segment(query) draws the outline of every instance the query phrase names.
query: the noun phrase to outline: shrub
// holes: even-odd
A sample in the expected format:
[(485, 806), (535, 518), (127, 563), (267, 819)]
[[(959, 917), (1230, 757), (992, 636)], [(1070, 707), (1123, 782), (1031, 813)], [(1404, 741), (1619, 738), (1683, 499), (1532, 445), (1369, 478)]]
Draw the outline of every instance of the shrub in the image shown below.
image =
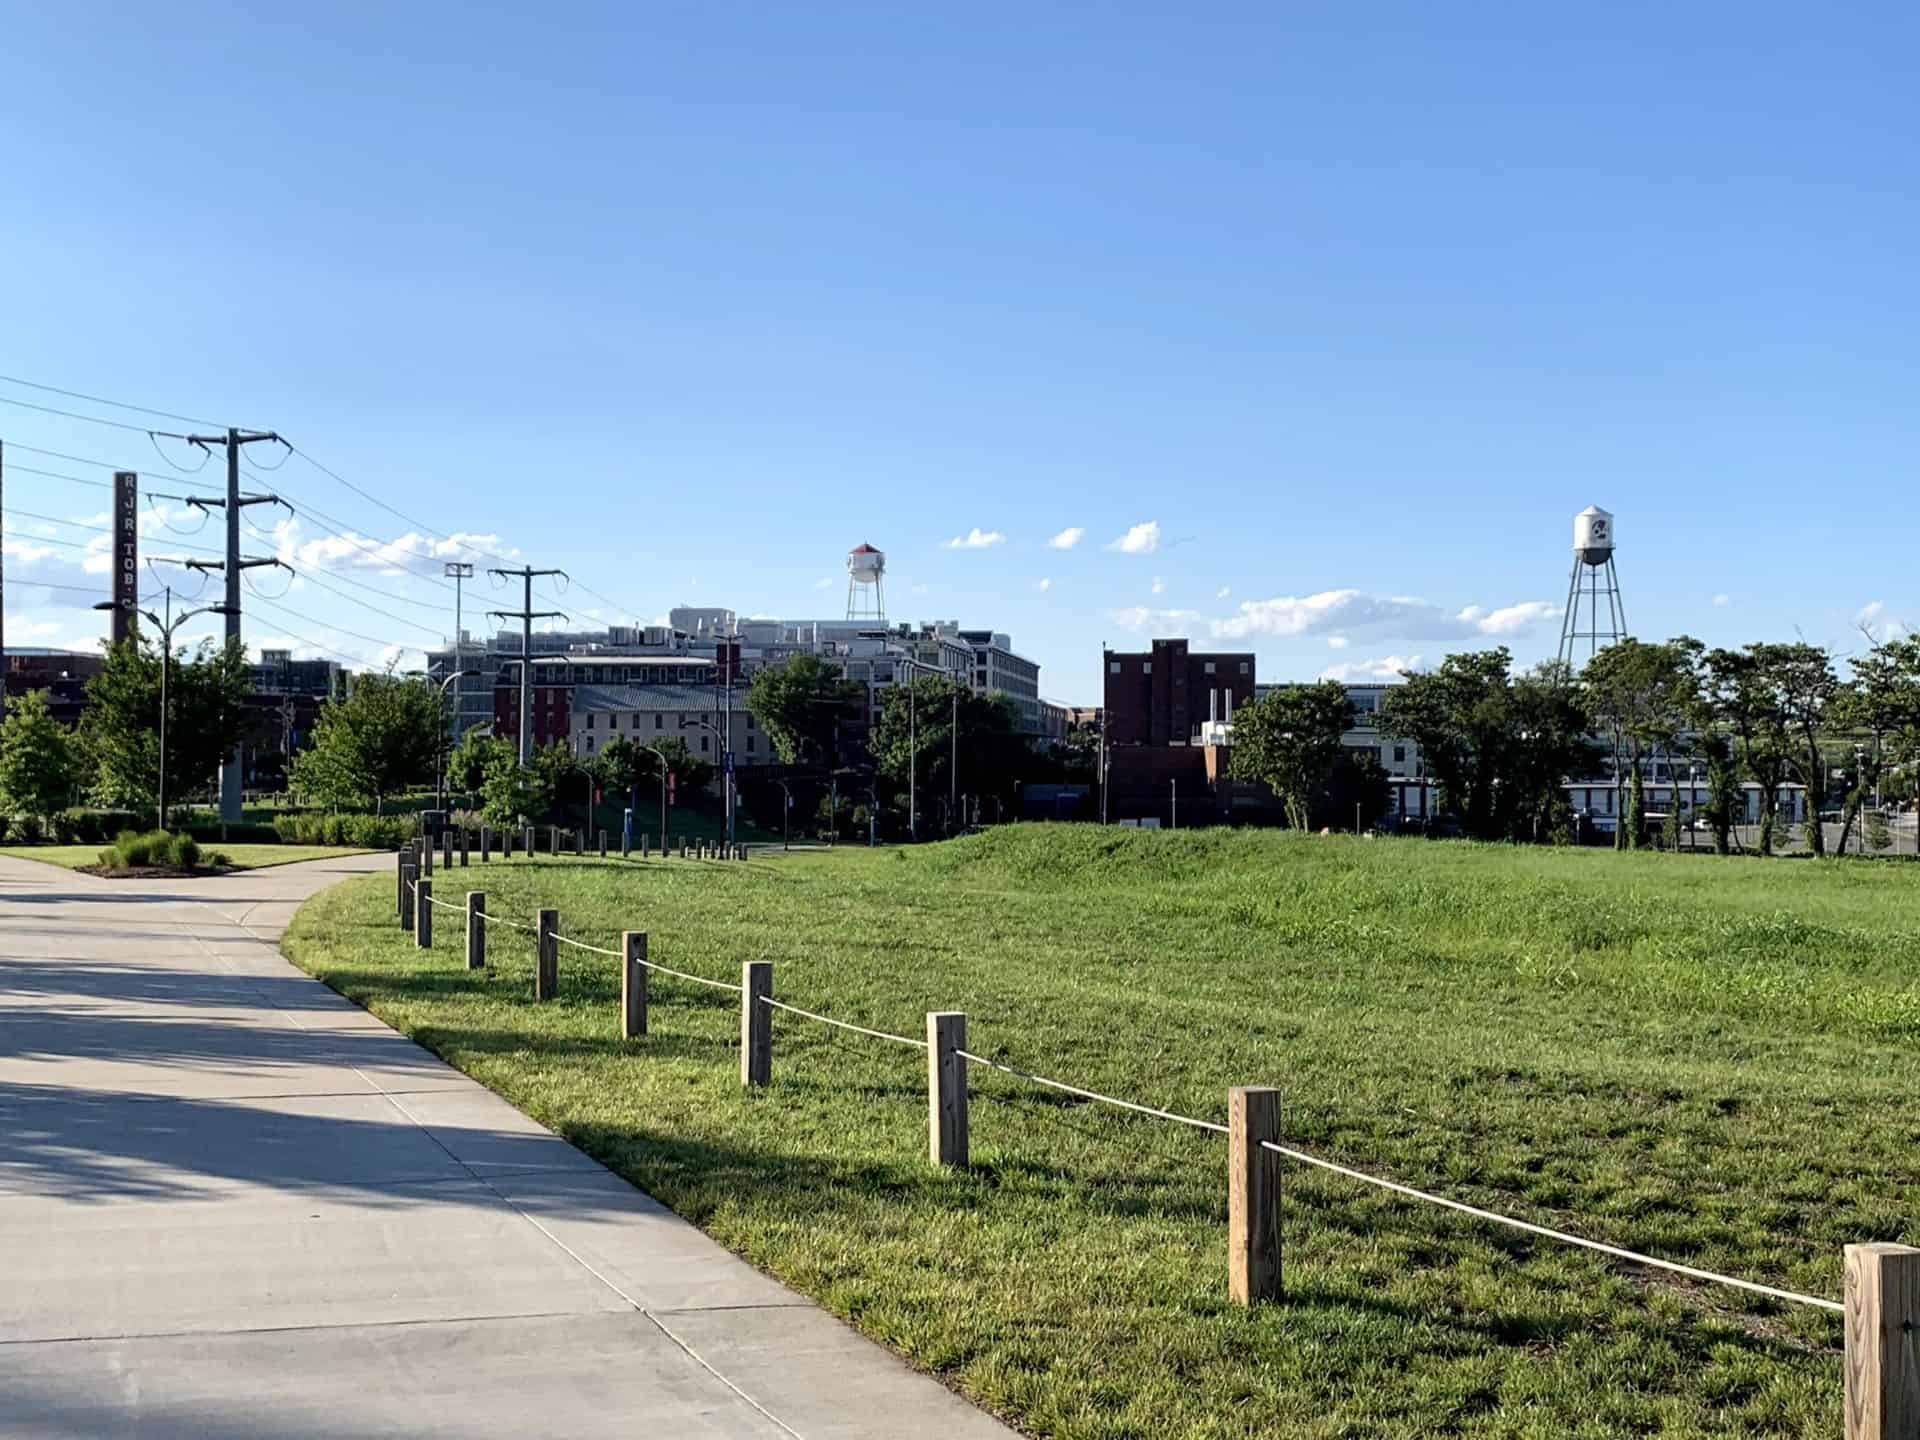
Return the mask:
[(164, 831), (144, 834), (129, 830), (117, 836), (113, 848), (105, 854), (111, 858), (102, 861), (113, 868), (132, 868), (146, 866), (154, 863), (153, 852), (156, 838), (165, 839)]
[(4, 813), (0, 813), (0, 842), (4, 842), (11, 827), (11, 816)]
[(100, 852), (100, 864), (107, 869), (134, 869), (148, 867), (191, 869), (201, 863), (202, 853), (198, 842), (190, 835), (157, 830), (144, 833), (125, 829), (118, 834), (111, 847)]
[(415, 822), (411, 816), (352, 813), (327, 813), (278, 816), (274, 823), (277, 836), (284, 843), (383, 849), (399, 848), (413, 833)]
[(82, 827), (73, 811), (60, 811), (49, 817), (49, 824), (53, 841), (58, 844), (73, 844), (83, 840)]
[(21, 843), (29, 845), (40, 843), (44, 837), (44, 826), (40, 817), (33, 815), (19, 816), (16, 823), (18, 838)]
[(171, 837), (168, 847), (169, 855), (169, 863), (178, 868), (191, 869), (199, 863), (201, 856), (200, 846), (194, 838), (187, 833)]

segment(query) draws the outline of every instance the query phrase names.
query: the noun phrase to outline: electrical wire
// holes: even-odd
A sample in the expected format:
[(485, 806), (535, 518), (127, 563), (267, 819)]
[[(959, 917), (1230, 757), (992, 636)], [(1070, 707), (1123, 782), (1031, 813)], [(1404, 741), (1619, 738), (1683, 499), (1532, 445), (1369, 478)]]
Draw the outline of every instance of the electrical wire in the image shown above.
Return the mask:
[[(256, 595), (260, 603), (290, 615), (299, 620), (384, 648), (394, 645), (393, 641), (356, 632), (303, 613), (281, 603), (276, 599)], [(404, 650), (417, 650), (422, 647), (396, 647)]]
[(228, 428), (220, 422), (119, 401), (8, 375), (0, 375), (0, 381), (72, 399), (77, 399), (138, 413), (214, 428)]
[(398, 624), (406, 625), (441, 638), (442, 632), (437, 628), (412, 619), (396, 615), (344, 591), (337, 589), (318, 578), (313, 568), (302, 566), (297, 573), (301, 578), (342, 599)]
[[(0, 439), (0, 443), (8, 451), (17, 450), (80, 464), (90, 465), (116, 472), (124, 471), (139, 474), (139, 467), (40, 447), (9, 439)], [(185, 483), (212, 490), (222, 488), (212, 482), (189, 480), (184, 474), (176, 483)], [(54, 476), (58, 478), (74, 480), (78, 483), (108, 486), (110, 482), (80, 480), (76, 477)], [(8, 470), (25, 470), (29, 467), (15, 466), (10, 460), (7, 465)], [(34, 473), (54, 474), (42, 471)]]
[[(390, 600), (449, 615), (456, 614), (455, 607), (417, 599), (361, 582), (332, 567), (321, 565), (310, 560), (300, 560), (299, 565), (300, 573), (310, 577), (315, 570), (328, 575), (336, 580)], [(242, 524), (257, 540), (277, 546), (283, 543), (282, 537), (261, 530), (246, 519), (243, 513)]]
[(175, 432), (155, 431), (146, 427), (19, 400), (0, 395), (0, 403), (135, 433), (161, 435), (184, 441), (190, 437)]
[(154, 432), (148, 432), (149, 443), (158, 457), (171, 468), (183, 475), (194, 475), (205, 469), (212, 459), (212, 452), (209, 446), (196, 446), (201, 455), (200, 463), (191, 469), (181, 465), (161, 450)]

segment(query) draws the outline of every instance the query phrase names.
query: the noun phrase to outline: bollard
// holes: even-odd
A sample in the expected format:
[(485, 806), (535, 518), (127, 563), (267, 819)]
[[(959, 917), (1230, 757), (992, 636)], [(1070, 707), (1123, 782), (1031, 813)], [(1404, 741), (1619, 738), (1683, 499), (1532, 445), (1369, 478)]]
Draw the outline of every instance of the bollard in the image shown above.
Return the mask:
[(451, 828), (443, 829), (441, 837), (442, 852), (442, 868), (450, 870), (454, 865), (454, 834)]
[(643, 861), (649, 859), (649, 838), (647, 832), (641, 832), (639, 839), (639, 851), (640, 857)]
[(621, 839), (621, 856), (624, 860), (631, 855), (631, 842), (632, 838), (631, 831), (623, 827)]
[(514, 844), (514, 833), (511, 829), (503, 830), (501, 837), (503, 860), (510, 860), (513, 854)]
[(1280, 1214), (1281, 1204), (1280, 1156), (1262, 1148), (1260, 1141), (1279, 1141), (1279, 1090), (1268, 1087), (1234, 1087), (1229, 1090), (1228, 1178), (1229, 1190), (1229, 1288), (1232, 1301), (1247, 1307), (1260, 1300), (1278, 1300), (1282, 1292)]
[(538, 913), (535, 988), (535, 1001), (543, 1001), (555, 998), (557, 991), (557, 942), (554, 938), (559, 924), (557, 909), (541, 909)]
[(414, 863), (408, 862), (401, 867), (401, 892), (400, 927), (405, 931), (411, 931), (414, 927), (414, 913), (416, 902), (415, 887), (420, 872)]
[(402, 848), (396, 852), (396, 915), (404, 919), (405, 914), (407, 874), (410, 852), (409, 848)]
[(1845, 1440), (1910, 1440), (1920, 1433), (1920, 1249), (1889, 1243), (1847, 1245), (1844, 1250)]
[(742, 961), (741, 1004), (741, 1078), (743, 1086), (752, 1087), (766, 1086), (770, 1081), (772, 1037), (771, 1007), (761, 1002), (772, 996), (772, 966), (770, 961)]
[(738, 844), (736, 858), (744, 863), (748, 858), (748, 852), (746, 844), (743, 842)]
[(459, 833), (459, 850), (458, 862), (461, 868), (467, 868), (469, 864), (469, 833), (463, 825)]
[(480, 832), (480, 858), (483, 863), (489, 862), (491, 857), (491, 832), (488, 826), (482, 825)]
[(480, 891), (468, 891), (466, 898), (466, 965), (469, 970), (484, 968), (486, 943), (485, 928), (485, 893)]
[(622, 936), (622, 951), (624, 958), (621, 1005), (623, 1038), (630, 1039), (644, 1035), (647, 1030), (647, 999), (648, 977), (646, 963), (648, 943), (646, 932), (625, 931)]
[(415, 910), (415, 943), (417, 948), (430, 949), (432, 944), (432, 919), (433, 915), (432, 892), (432, 883), (430, 879), (422, 878), (417, 883), (417, 902)]
[(431, 838), (423, 833), (419, 839), (420, 857), (419, 871), (423, 877), (431, 877), (434, 870), (434, 853)]
[(534, 857), (536, 847), (535, 843), (536, 835), (535, 826), (526, 826), (524, 833), (523, 855), (530, 860)]
[(598, 831), (598, 857), (605, 860), (608, 853), (608, 842), (607, 831), (603, 828)]
[(572, 832), (572, 850), (575, 857), (583, 855), (583, 847), (584, 827), (576, 827)]
[(965, 1047), (965, 1014), (961, 1012), (929, 1012), (926, 1017), (928, 1051), (929, 1115), (929, 1155), (933, 1165), (964, 1168), (968, 1163), (969, 1132), (966, 1061), (960, 1053)]

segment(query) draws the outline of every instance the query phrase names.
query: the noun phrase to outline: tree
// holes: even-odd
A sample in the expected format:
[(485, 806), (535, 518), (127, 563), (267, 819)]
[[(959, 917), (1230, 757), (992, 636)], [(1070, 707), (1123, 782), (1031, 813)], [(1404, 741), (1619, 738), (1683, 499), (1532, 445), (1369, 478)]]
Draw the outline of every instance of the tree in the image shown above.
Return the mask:
[[(1881, 641), (1867, 631), (1870, 650), (1851, 661), (1852, 683), (1846, 687), (1834, 709), (1836, 722), (1859, 738), (1859, 758), (1843, 819), (1839, 850), (1845, 852), (1848, 834), (1863, 805), (1882, 787), (1889, 763), (1920, 755), (1920, 636), (1894, 634)], [(1873, 848), (1882, 849), (1892, 842), (1883, 817), (1876, 812), (1868, 818), (1866, 839)]]
[(334, 808), (371, 806), (380, 814), (388, 797), (434, 777), (445, 720), (439, 694), (427, 681), (388, 674), (359, 675), (345, 699), (329, 701), (319, 709), (310, 746), (294, 757), (291, 776), (292, 789), (310, 801)]
[(520, 767), (517, 750), (509, 743), (489, 755), (481, 785), (483, 818), (490, 827), (504, 831), (536, 822), (548, 813), (552, 802), (552, 793), (546, 773), (534, 767)]
[(1712, 717), (1730, 733), (1738, 766), (1759, 788), (1759, 850), (1762, 855), (1772, 854), (1779, 794), (1788, 776), (1791, 738), (1781, 697), (1765, 671), (1761, 646), (1749, 646), (1742, 650), (1714, 649), (1700, 659), (1704, 698)]
[[(980, 694), (945, 676), (920, 676), (909, 684), (890, 686), (883, 693), (881, 710), (868, 741), (880, 775), (899, 791), (908, 790), (910, 775), (920, 794), (944, 806), (951, 794), (1007, 800), (1017, 788), (1031, 762), (1031, 749), (1017, 730), (1017, 716), (1011, 701), (1000, 693)], [(961, 817), (949, 816), (949, 826), (959, 824)], [(954, 733), (956, 709), (958, 728), (957, 748)]]
[[(159, 647), (137, 635), (109, 650), (101, 673), (89, 680), (79, 734), (94, 802), (109, 807), (142, 810), (156, 805), (159, 773), (162, 663)], [(176, 651), (167, 681), (167, 770), (170, 802), (211, 783), (223, 760), (241, 740), (249, 721), (244, 702), (251, 684), (243, 646), (236, 641), (217, 648), (207, 641), (194, 652)]]
[(1282, 686), (1236, 712), (1229, 768), (1233, 779), (1265, 783), (1281, 801), (1290, 828), (1307, 829), (1315, 801), (1328, 782), (1341, 751), (1341, 736), (1352, 724), (1352, 707), (1343, 684), (1331, 680), (1312, 684)]
[(9, 706), (5, 720), (0, 722), (0, 814), (15, 812), (44, 817), (64, 809), (72, 800), (78, 774), (74, 741), (68, 730), (52, 717), (45, 689), (28, 691)]
[(504, 752), (510, 757), (517, 757), (512, 742), (489, 734), (483, 729), (477, 727), (464, 733), (447, 757), (447, 783), (450, 790), (460, 792), (476, 792), (483, 786), (490, 767), (497, 756)]
[(1747, 647), (1755, 658), (1757, 672), (1773, 694), (1785, 726), (1794, 742), (1787, 752), (1789, 765), (1798, 775), (1805, 790), (1808, 844), (1815, 857), (1826, 853), (1821, 819), (1828, 767), (1820, 744), (1841, 706), (1843, 688), (1827, 651), (1803, 642), (1789, 644), (1766, 644)]
[(1510, 675), (1510, 654), (1504, 647), (1486, 651), (1449, 655), (1434, 672), (1406, 674), (1405, 682), (1388, 694), (1379, 712), (1382, 734), (1415, 741), (1440, 789), (1441, 805), (1457, 815), (1467, 833), (1481, 838), (1546, 839), (1569, 822), (1564, 783), (1569, 776), (1588, 772), (1594, 760), (1587, 734), (1590, 727), (1579, 693), (1556, 662), (1519, 677)]
[[(1626, 638), (1605, 647), (1589, 660), (1581, 677), (1589, 715), (1613, 740), (1616, 782), (1623, 753), (1630, 770), (1632, 804), (1629, 821), (1616, 831), (1622, 848), (1639, 848), (1647, 843), (1642, 763), (1649, 753), (1666, 752), (1670, 761), (1695, 699), (1695, 679), (1688, 640), (1657, 644)], [(1671, 808), (1674, 821), (1678, 819), (1677, 780), (1675, 802)]]
[(863, 691), (859, 685), (846, 680), (838, 669), (814, 655), (796, 654), (780, 666), (764, 669), (754, 677), (745, 704), (768, 738), (780, 760), (786, 765), (817, 765), (830, 769), (838, 763), (838, 741), (842, 725), (856, 716)]

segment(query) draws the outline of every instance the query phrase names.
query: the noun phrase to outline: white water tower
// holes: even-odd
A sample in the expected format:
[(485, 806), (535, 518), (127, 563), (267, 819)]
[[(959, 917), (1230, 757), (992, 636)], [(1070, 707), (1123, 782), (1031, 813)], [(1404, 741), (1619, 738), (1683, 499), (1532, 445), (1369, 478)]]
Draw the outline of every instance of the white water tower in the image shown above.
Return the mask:
[(869, 544), (862, 543), (848, 553), (845, 565), (849, 578), (847, 620), (869, 619), (880, 622), (885, 620), (883, 584), (885, 565), (884, 553)]
[[(1571, 669), (1606, 646), (1626, 637), (1627, 632), (1615, 561), (1616, 528), (1613, 514), (1591, 505), (1573, 518), (1573, 560), (1558, 659)], [(1588, 640), (1587, 656), (1578, 656), (1578, 641)]]

